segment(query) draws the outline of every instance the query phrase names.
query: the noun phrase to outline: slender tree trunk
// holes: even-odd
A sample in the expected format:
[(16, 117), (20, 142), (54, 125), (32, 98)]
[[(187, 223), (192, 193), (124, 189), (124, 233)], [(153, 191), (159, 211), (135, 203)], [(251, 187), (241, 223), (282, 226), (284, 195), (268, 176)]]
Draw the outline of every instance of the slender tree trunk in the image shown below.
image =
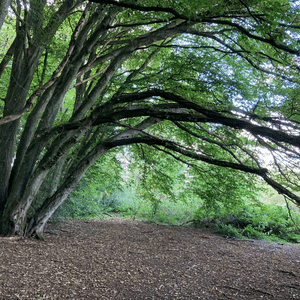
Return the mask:
[(8, 8), (11, 2), (11, 0), (0, 0), (0, 30), (2, 26), (6, 17), (8, 10)]

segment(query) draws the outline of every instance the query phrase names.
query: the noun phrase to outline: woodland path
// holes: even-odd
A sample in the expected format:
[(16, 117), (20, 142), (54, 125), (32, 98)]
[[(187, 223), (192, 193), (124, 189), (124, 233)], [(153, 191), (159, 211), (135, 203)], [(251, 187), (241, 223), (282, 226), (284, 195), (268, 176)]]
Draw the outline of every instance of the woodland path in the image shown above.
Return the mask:
[(141, 222), (116, 218), (101, 220), (71, 220), (48, 225), (45, 242), (32, 239), (0, 238), (0, 299), (141, 299), (220, 299), (300, 299), (300, 245), (273, 243), (259, 241), (226, 239), (207, 230), (190, 227), (178, 227), (172, 228)]

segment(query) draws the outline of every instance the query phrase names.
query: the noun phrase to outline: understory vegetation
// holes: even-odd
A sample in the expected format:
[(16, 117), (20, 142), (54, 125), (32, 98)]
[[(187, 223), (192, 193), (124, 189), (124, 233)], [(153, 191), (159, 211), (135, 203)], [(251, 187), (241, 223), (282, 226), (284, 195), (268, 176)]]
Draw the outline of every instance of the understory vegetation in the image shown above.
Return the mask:
[(284, 199), (278, 200), (280, 197), (266, 192), (260, 200), (251, 201), (246, 201), (234, 207), (226, 207), (221, 203), (213, 209), (205, 204), (203, 200), (199, 199), (188, 201), (173, 201), (169, 200), (154, 202), (149, 201), (137, 197), (136, 193), (126, 188), (121, 191), (116, 191), (110, 194), (104, 193), (103, 198), (95, 197), (91, 199), (75, 193), (58, 209), (52, 218), (52, 221), (57, 221), (64, 218), (81, 218), (85, 219), (94, 218), (103, 218), (116, 216), (171, 226), (195, 226), (209, 228), (215, 232), (229, 238), (245, 238), (284, 242), (300, 243), (300, 217), (299, 210), (295, 207), (286, 206)]

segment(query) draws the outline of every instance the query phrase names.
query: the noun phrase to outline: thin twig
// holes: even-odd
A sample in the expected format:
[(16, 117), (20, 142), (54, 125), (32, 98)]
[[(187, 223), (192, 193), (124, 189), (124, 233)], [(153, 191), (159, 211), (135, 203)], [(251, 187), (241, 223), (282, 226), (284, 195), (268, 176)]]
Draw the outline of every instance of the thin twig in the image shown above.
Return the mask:
[(298, 230), (300, 230), (300, 229), (295, 222), (292, 216), (288, 201), (287, 202), (287, 197), (288, 196), (284, 195), (283, 194), (284, 198), (288, 211), (288, 213), (293, 223)]

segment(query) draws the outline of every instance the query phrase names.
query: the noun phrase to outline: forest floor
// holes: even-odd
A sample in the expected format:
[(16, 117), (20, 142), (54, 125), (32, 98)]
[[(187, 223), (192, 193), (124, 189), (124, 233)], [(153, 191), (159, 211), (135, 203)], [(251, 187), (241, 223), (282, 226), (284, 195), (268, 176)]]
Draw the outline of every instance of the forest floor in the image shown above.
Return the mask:
[(227, 239), (205, 229), (190, 227), (177, 227), (171, 228), (137, 221), (115, 218), (101, 220), (70, 220), (54, 224), (49, 224), (46, 230), (46, 241), (40, 241), (32, 239), (0, 238), (0, 299), (141, 299), (252, 299), (300, 299), (300, 245), (275, 243), (252, 240)]

